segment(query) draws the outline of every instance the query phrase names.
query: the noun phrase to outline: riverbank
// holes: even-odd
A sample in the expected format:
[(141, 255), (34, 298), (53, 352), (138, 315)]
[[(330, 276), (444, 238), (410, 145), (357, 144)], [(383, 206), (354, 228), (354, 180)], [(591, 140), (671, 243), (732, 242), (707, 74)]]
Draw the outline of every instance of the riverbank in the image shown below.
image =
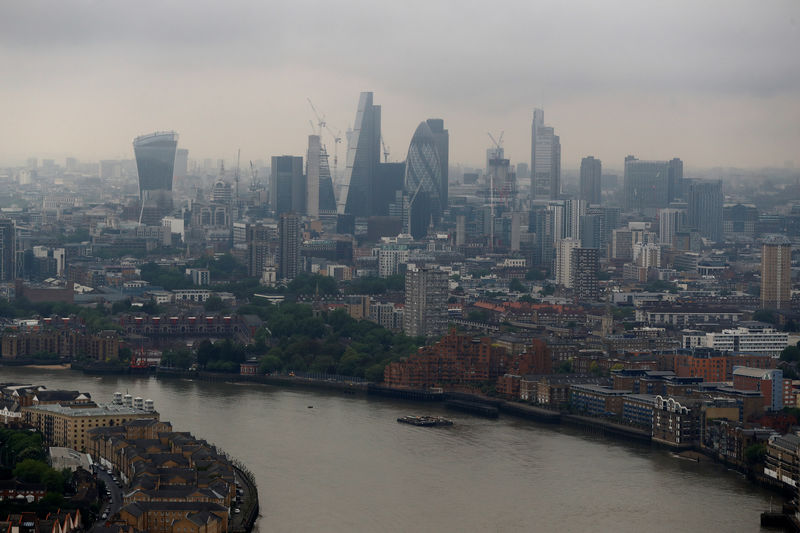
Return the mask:
[[(758, 531), (759, 514), (770, 507), (772, 493), (750, 485), (743, 476), (714, 464), (681, 460), (655, 446), (619, 439), (610, 439), (565, 425), (545, 427), (502, 412), (499, 419), (491, 420), (448, 411), (442, 402), (412, 403), (395, 399), (350, 395), (332, 391), (135, 376), (92, 376), (79, 373), (18, 368), (2, 370), (4, 381), (46, 384), (48, 388), (89, 390), (101, 402), (121, 390), (153, 400), (163, 419), (210, 441), (244, 463), (257, 479), (261, 514), (252, 533), (304, 531), (379, 531), (400, 523), (408, 531), (474, 531), (479, 530), (526, 531), (533, 522), (542, 530), (641, 532), (654, 524), (673, 531), (728, 531), (732, 533)], [(456, 419), (453, 429), (433, 431), (398, 424), (395, 418), (416, 412)], [(581, 503), (579, 512), (564, 513), (564, 495)], [(533, 500), (520, 507), (519, 494), (537, 494)], [(653, 490), (659, 492), (659, 506), (652, 506)], [(774, 496), (775, 507), (783, 500)]]

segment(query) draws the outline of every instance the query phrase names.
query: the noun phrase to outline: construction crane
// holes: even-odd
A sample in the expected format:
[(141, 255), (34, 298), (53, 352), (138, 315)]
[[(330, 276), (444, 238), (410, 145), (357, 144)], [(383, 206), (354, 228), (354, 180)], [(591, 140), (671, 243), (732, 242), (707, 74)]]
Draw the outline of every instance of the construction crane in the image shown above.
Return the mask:
[(240, 154), (241, 150), (237, 148), (237, 158), (236, 169), (234, 174), (235, 188), (235, 196), (234, 203), (236, 210), (236, 217), (239, 218), (240, 208), (239, 184), (240, 180)]
[(388, 159), (390, 152), (384, 141), (384, 139), (382, 136), (380, 137), (382, 148), (383, 148), (384, 160), (385, 163), (388, 163)]
[(314, 114), (317, 119), (317, 123), (319, 128), (318, 133), (321, 137), (322, 131), (327, 126), (324, 115), (320, 116), (320, 115), (310, 98), (306, 98)]
[(251, 180), (250, 189), (252, 193), (258, 190), (257, 171), (251, 159), (249, 162), (251, 173)]
[[(490, 251), (493, 252), (494, 242), (494, 227), (495, 223), (494, 214), (494, 193), (495, 189), (494, 184), (495, 171), (486, 168), (489, 173), (490, 185)], [(492, 134), (487, 132), (487, 134), (495, 146), (495, 158), (500, 158), (502, 151), (502, 143), (504, 131), (502, 131), (497, 140)]]
[(316, 108), (310, 98), (306, 98), (317, 120), (318, 132), (321, 138), (323, 130), (327, 131), (333, 139), (334, 143), (334, 153), (333, 178), (336, 182), (338, 175), (338, 146), (342, 141), (341, 131), (335, 133), (328, 125), (324, 114), (321, 115)]

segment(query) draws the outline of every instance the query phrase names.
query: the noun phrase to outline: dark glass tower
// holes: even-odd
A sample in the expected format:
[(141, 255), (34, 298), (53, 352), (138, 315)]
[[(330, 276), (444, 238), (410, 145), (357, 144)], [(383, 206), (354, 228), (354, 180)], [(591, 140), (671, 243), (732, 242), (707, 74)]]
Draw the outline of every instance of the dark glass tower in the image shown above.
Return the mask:
[(172, 190), (174, 170), (178, 138), (178, 134), (174, 132), (157, 132), (135, 138), (133, 144), (139, 180), (140, 199), (143, 216), (146, 211), (155, 211), (159, 217), (171, 212), (173, 206), (172, 197)]
[(361, 93), (353, 131), (348, 144), (347, 164), (338, 202), (338, 213), (366, 217), (373, 214), (372, 202), (374, 195), (376, 173), (380, 155), (381, 107), (373, 105), (373, 92), (368, 92)]

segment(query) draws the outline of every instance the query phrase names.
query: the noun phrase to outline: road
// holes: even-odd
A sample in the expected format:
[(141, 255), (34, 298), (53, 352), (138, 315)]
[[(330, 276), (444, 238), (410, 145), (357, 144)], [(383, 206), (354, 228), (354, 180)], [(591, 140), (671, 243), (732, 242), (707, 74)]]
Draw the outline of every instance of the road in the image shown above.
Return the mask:
[[(104, 481), (106, 488), (110, 490), (111, 494), (111, 503), (104, 493), (100, 495), (101, 499), (101, 505), (100, 516), (105, 513), (108, 513), (108, 517), (110, 517), (117, 513), (122, 506), (122, 490), (113, 480), (111, 476), (104, 469), (98, 468), (97, 473), (98, 479)], [(106, 522), (99, 517), (96, 523), (95, 521), (95, 526), (104, 524)]]

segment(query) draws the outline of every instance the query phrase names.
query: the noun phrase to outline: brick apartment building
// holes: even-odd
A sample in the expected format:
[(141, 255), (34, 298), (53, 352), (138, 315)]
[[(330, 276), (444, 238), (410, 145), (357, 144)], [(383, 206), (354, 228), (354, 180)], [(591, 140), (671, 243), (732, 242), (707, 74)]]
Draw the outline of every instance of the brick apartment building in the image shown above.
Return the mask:
[(432, 387), (457, 388), (470, 388), (485, 382), (495, 380), (506, 372), (507, 358), (505, 349), (493, 345), (489, 337), (476, 338), (469, 335), (459, 335), (452, 330), (435, 344), (423, 347), (403, 361), (390, 363), (384, 371), (384, 381), (390, 387), (421, 389)]

